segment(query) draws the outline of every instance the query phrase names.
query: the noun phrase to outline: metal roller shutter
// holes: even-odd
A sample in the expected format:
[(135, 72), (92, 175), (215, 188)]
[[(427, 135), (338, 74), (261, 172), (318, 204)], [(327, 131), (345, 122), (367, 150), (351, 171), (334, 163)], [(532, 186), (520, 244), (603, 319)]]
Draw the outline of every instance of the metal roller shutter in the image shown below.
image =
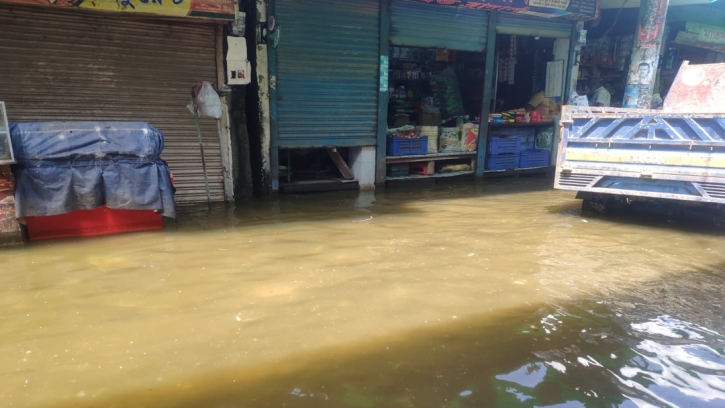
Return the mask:
[(390, 40), (393, 45), (435, 48), (440, 48), (463, 51), (482, 51), (486, 48), (488, 28), (488, 12), (484, 10), (478, 10), (443, 6), (435, 4), (427, 4), (419, 1), (401, 0), (393, 0), (391, 7), (391, 21)]
[(574, 21), (554, 18), (546, 18), (510, 13), (499, 13), (496, 28), (497, 33), (504, 34), (511, 34), (529, 36), (536, 36), (554, 38), (571, 38)]
[(367, 0), (275, 0), (275, 16), (282, 32), (278, 47), (274, 50), (277, 63), (277, 121), (280, 147), (358, 146), (376, 144), (379, 83), (379, 2)]
[[(178, 202), (206, 201), (206, 194), (194, 119), (185, 107), (189, 103), (191, 86), (198, 81), (216, 82), (215, 35), (214, 25), (115, 17), (33, 8), (0, 7), (0, 100), (6, 101), (9, 121), (96, 120), (123, 120), (146, 121), (162, 131), (165, 137), (165, 147), (162, 155), (174, 173)], [(218, 202), (224, 199), (222, 167), (217, 120), (205, 118), (201, 122), (212, 198)]]

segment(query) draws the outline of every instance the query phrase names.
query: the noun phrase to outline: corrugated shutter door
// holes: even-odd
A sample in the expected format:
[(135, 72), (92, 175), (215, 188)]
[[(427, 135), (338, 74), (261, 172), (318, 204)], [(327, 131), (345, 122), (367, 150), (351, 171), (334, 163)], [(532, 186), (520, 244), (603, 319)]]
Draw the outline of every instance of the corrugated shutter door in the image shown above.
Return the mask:
[(367, 0), (275, 0), (275, 16), (281, 28), (280, 42), (276, 49), (277, 71), (276, 85), (277, 93), (277, 121), (280, 147), (304, 147), (370, 145), (376, 145), (379, 81), (379, 2)]
[[(0, 7), (0, 100), (6, 101), (9, 121), (98, 120), (146, 121), (162, 131), (165, 137), (165, 147), (161, 157), (167, 160), (175, 178), (178, 202), (205, 201), (206, 196), (194, 117), (185, 108), (190, 99), (190, 87), (201, 80), (216, 82), (214, 25), (113, 17), (35, 8)], [(200, 122), (205, 144), (205, 153), (213, 200), (224, 200), (222, 168), (217, 121), (205, 118)]]
[(509, 34), (555, 38), (571, 38), (574, 21), (555, 18), (545, 18), (512, 13), (505, 13), (503, 12), (498, 14), (496, 31), (501, 34)]
[(482, 51), (486, 48), (488, 27), (488, 12), (483, 10), (477, 10), (428, 4), (419, 1), (401, 0), (393, 0), (391, 7), (391, 21), (390, 40), (393, 45), (435, 48), (441, 48), (464, 51)]

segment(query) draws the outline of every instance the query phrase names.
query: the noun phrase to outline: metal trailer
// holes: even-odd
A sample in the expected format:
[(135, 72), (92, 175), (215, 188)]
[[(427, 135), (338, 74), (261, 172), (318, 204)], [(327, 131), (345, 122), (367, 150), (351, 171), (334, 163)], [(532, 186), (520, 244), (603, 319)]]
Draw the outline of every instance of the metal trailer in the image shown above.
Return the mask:
[(686, 60), (680, 69), (665, 102), (662, 110), (629, 109), (565, 106), (562, 113), (555, 182), (555, 188), (577, 191), (577, 198), (583, 199), (583, 208), (601, 210), (615, 201), (673, 200), (683, 204), (712, 207), (721, 221), (725, 215), (725, 64), (689, 65)]

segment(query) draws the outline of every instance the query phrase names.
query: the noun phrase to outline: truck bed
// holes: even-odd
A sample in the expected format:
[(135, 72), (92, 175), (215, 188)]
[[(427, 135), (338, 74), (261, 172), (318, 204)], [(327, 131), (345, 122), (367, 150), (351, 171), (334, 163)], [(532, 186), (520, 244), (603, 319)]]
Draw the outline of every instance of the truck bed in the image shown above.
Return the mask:
[[(582, 192), (589, 195), (607, 195), (675, 200), (706, 203), (725, 204), (725, 113), (700, 113), (653, 110), (566, 106), (562, 112), (561, 127), (555, 182), (555, 188)], [(703, 111), (713, 110), (712, 105)]]

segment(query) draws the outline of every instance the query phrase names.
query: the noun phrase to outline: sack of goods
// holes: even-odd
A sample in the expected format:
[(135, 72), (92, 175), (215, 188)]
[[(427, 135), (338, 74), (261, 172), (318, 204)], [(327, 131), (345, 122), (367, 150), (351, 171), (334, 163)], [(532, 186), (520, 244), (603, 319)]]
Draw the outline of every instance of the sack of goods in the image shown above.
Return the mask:
[(441, 153), (450, 152), (457, 152), (461, 151), (461, 129), (458, 127), (445, 127), (441, 129), (439, 140), (440, 151)]
[(479, 133), (479, 129), (478, 125), (471, 123), (466, 123), (461, 126), (461, 151), (465, 152), (476, 151), (477, 149), (477, 144)]

